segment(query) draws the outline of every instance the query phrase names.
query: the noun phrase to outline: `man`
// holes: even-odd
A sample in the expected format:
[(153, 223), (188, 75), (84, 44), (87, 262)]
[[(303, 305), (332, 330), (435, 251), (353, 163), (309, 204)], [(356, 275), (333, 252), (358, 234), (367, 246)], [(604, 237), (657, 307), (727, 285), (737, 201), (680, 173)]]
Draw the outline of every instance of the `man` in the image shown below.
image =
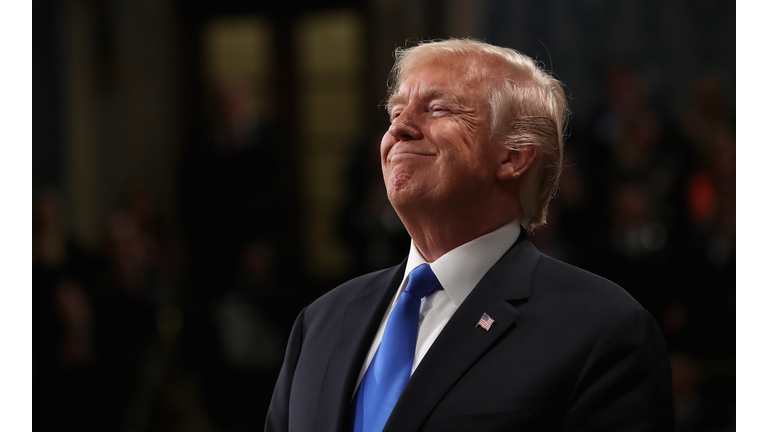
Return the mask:
[(538, 253), (519, 225), (530, 231), (544, 223), (548, 201), (556, 189), (561, 167), (566, 102), (561, 86), (529, 58), (515, 51), (465, 39), (427, 43), (398, 51), (388, 109), (392, 123), (381, 144), (381, 164), (389, 198), (412, 238), (410, 254), (402, 265), (354, 279), (327, 293), (301, 312), (294, 325), (267, 419), (266, 431), (550, 431), (661, 431), (672, 430), (671, 383), (665, 344), (652, 317), (621, 288), (608, 281)]

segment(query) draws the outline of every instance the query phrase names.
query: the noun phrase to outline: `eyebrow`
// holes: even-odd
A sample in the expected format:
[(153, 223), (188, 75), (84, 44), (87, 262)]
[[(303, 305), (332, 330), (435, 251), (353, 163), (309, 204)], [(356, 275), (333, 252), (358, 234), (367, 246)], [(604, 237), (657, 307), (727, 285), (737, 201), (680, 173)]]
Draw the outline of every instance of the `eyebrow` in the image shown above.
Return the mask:
[[(458, 105), (463, 106), (460, 100), (455, 95), (437, 87), (427, 86), (429, 87), (424, 87), (419, 90), (419, 97), (429, 101), (437, 99), (446, 99), (450, 102)], [(390, 114), (394, 105), (406, 103), (407, 97), (404, 93), (400, 92), (392, 95), (387, 102), (386, 108)]]

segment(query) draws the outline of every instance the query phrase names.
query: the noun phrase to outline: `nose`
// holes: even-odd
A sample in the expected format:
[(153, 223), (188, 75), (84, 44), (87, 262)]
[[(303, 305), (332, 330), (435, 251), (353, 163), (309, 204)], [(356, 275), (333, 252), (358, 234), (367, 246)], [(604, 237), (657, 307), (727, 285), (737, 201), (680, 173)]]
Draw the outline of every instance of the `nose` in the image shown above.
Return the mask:
[(423, 137), (422, 129), (416, 114), (412, 108), (408, 107), (393, 120), (387, 132), (400, 141), (419, 140)]

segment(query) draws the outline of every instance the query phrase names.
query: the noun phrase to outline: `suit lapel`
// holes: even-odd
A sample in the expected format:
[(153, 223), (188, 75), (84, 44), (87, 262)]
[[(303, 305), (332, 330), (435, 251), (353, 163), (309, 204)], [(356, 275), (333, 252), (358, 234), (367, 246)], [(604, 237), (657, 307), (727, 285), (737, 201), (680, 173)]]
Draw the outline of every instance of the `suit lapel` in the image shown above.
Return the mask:
[(358, 375), (385, 311), (389, 303), (403, 278), (405, 267), (405, 261), (400, 265), (384, 271), (360, 290), (361, 294), (347, 304), (337, 339), (326, 370), (320, 397), (317, 430), (346, 432), (348, 424), (349, 408)]
[[(477, 361), (496, 340), (508, 334), (520, 313), (509, 301), (528, 299), (532, 274), (540, 255), (523, 233), (515, 244), (487, 273), (461, 305), (437, 338), (412, 376), (393, 410), (383, 432), (410, 431), (417, 430), (443, 397), (463, 374)], [(495, 320), (488, 331), (476, 325), (485, 312)]]

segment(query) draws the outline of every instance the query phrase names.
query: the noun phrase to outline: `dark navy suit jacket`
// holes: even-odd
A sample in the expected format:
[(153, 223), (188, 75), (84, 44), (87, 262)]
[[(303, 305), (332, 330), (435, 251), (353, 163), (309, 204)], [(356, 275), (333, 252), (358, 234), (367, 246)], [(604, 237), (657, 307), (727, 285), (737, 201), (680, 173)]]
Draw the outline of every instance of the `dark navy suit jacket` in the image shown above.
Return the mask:
[[(384, 428), (385, 432), (434, 431), (640, 431), (656, 432), (673, 430), (670, 368), (665, 344), (653, 317), (627, 293), (611, 281), (542, 255), (523, 234), (479, 282), (446, 325), (413, 374)], [(349, 432), (350, 405), (358, 374), (389, 302), (403, 279), (404, 264), (357, 278), (332, 290), (304, 309), (296, 320), (288, 344), (286, 357), (275, 388), (266, 423), (266, 432)], [(485, 312), (495, 320), (488, 331), (476, 325)]]

